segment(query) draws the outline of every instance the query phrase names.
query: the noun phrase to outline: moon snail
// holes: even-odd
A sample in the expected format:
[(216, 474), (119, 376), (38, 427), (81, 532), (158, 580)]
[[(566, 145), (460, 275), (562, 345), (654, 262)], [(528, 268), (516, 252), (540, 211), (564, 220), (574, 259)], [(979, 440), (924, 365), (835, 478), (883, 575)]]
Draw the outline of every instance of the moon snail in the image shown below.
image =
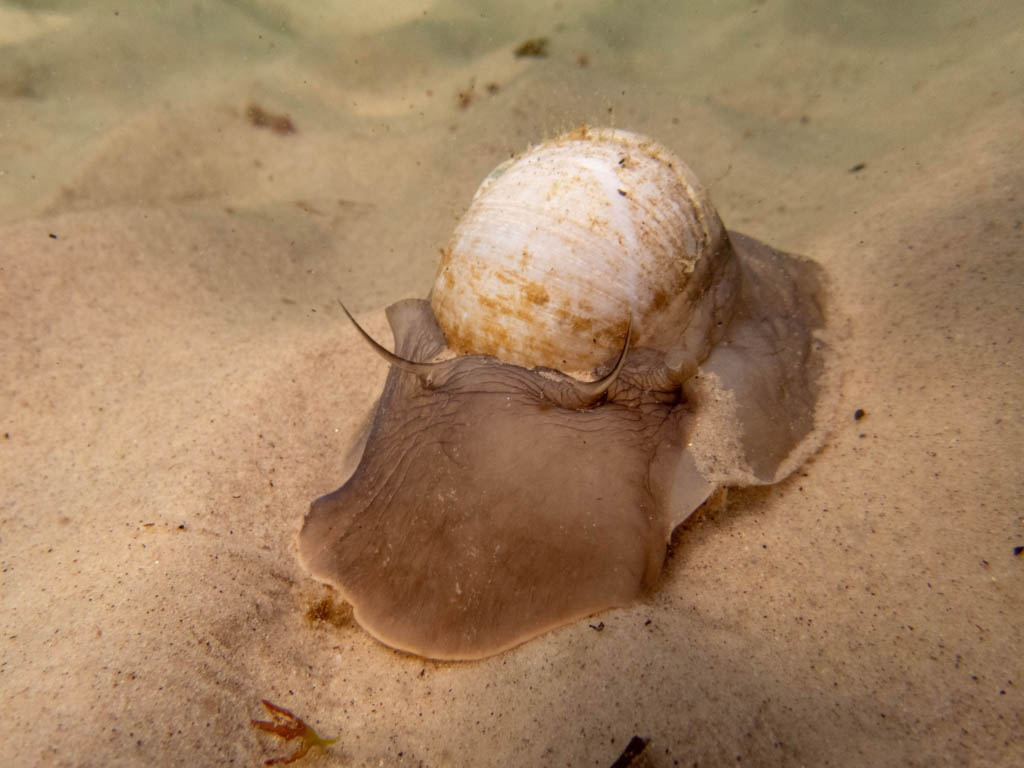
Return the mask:
[(778, 483), (821, 446), (835, 379), (826, 320), (827, 280), (820, 266), (725, 229), (702, 184), (682, 161), (659, 143), (629, 131), (580, 127), (503, 163), (484, 180), (452, 234), (428, 300), (406, 299), (386, 308), (394, 339), (394, 353), (365, 337), (392, 366), (373, 417), (360, 461), (342, 487), (312, 502), (299, 537), (300, 561), (313, 576), (339, 589), (363, 629), (393, 648), (431, 658), (472, 659), (493, 655), (561, 625), (635, 600), (657, 584), (671, 532), (719, 487)]

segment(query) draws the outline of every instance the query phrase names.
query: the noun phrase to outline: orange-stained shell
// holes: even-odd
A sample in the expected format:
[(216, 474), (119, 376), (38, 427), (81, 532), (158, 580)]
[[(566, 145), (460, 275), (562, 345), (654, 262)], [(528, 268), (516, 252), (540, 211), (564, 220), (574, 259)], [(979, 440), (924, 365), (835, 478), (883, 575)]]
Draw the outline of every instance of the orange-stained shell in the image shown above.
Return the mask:
[[(677, 345), (699, 310), (703, 289), (715, 271), (708, 263), (729, 248), (722, 224), (697, 176), (675, 155), (652, 140), (628, 131), (582, 128), (535, 147), (495, 169), (481, 185), (443, 253), (430, 301), (450, 348), (461, 354), (484, 353), (523, 366), (542, 365), (567, 371), (589, 371), (613, 358), (621, 347), (628, 319), (632, 316), (634, 344), (665, 350)], [(696, 325), (712, 321), (709, 315)]]

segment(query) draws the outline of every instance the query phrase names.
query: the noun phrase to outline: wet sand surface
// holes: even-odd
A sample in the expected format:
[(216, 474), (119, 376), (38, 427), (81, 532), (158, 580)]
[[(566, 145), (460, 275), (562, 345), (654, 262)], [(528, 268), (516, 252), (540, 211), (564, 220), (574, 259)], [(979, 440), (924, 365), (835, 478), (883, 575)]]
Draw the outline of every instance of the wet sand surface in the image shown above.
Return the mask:
[[(650, 765), (1010, 765), (1024, 761), (1024, 554), (1023, 482), (1024, 112), (1020, 97), (1024, 16), (1014, 3), (914, 4), (896, 16), (886, 3), (813, 3), (721, 2), (697, 16), (669, 5), (398, 3), (371, 18), (269, 2), (170, 6), (154, 11), (98, 2), (83, 11), (0, 5), (0, 455), (0, 688), (7, 712), (0, 762), (12, 765), (258, 765), (293, 748), (251, 727), (268, 698), (339, 743), (296, 764), (379, 766), (610, 765), (634, 733), (650, 738)], [(388, 339), (383, 306), (429, 290), (439, 250), (484, 175), (509, 155), (584, 122), (642, 131), (679, 153), (706, 183), (727, 226), (820, 262), (832, 278), (843, 390), (825, 448), (781, 485), (729, 494), (727, 505), (703, 511), (677, 532), (661, 584), (644, 602), (578, 622), (483, 662), (441, 664), (394, 652), (371, 639), (296, 562), (296, 537), (311, 499), (337, 487), (350, 448), (387, 372), (346, 323), (335, 300), (342, 297), (377, 338)], [(516, 57), (519, 45), (542, 36), (546, 56)]]

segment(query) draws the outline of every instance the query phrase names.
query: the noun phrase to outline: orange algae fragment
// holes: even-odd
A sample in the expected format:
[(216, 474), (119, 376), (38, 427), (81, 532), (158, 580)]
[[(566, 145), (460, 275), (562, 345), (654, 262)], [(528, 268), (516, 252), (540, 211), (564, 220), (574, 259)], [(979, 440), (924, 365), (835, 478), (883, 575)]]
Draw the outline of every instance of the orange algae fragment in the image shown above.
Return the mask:
[(271, 715), (272, 721), (251, 720), (251, 725), (261, 730), (275, 735), (287, 741), (298, 738), (302, 740), (295, 751), (291, 756), (274, 758), (265, 761), (266, 766), (278, 764), (290, 764), (300, 759), (313, 747), (324, 749), (337, 742), (339, 738), (325, 739), (319, 736), (316, 731), (289, 710), (274, 704), (266, 699), (261, 699), (262, 703)]

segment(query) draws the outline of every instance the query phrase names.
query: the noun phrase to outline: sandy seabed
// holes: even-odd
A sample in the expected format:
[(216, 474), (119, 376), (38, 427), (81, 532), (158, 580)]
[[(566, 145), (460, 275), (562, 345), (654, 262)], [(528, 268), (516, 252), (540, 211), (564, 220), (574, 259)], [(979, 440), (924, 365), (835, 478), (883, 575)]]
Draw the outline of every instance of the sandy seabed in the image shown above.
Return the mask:
[[(264, 698), (293, 711), (338, 744), (297, 764), (381, 766), (610, 765), (634, 733), (650, 738), (649, 765), (1014, 765), (1024, 763), (1024, 539), (1024, 104), (1024, 13), (1016, 2), (890, 4), (881, 2), (562, 3), (394, 2), (382, 13), (268, 0), (226, 4), (0, 3), (0, 695), (5, 707), (0, 763), (19, 766), (258, 765), (292, 748), (251, 727)], [(347, 452), (387, 373), (346, 324), (334, 300), (340, 297), (383, 339), (385, 304), (428, 292), (439, 250), (481, 178), (510, 154), (585, 121), (645, 132), (683, 156), (709, 187), (726, 225), (820, 262), (833, 279), (845, 375), (827, 445), (796, 475), (776, 486), (730, 494), (727, 506), (699, 514), (678, 535), (660, 587), (642, 603), (575, 623), (481, 663), (436, 663), (391, 651), (365, 634), (296, 563), (296, 536), (311, 498), (336, 488)], [(515, 57), (521, 42), (545, 36), (546, 57)]]

